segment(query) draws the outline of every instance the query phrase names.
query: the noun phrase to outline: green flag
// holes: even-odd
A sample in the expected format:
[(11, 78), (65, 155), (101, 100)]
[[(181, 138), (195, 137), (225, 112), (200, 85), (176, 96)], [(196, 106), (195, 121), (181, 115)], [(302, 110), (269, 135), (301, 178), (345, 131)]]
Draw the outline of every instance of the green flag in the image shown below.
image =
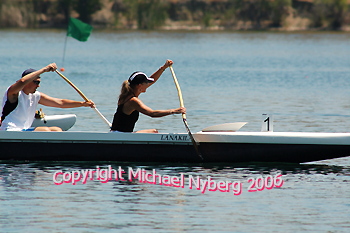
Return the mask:
[(84, 23), (81, 21), (77, 19), (71, 17), (70, 20), (68, 27), (67, 34), (67, 36), (70, 36), (80, 41), (87, 41), (91, 33), (93, 27), (91, 25)]

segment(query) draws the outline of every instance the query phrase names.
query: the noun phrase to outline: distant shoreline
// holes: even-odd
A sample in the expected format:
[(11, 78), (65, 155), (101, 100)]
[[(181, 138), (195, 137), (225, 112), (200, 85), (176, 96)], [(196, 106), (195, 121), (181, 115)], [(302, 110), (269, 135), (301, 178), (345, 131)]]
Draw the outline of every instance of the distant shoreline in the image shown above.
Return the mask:
[[(175, 33), (208, 33), (274, 33), (297, 34), (306, 34), (310, 33), (314, 34), (350, 34), (350, 30), (338, 30), (316, 29), (307, 29), (293, 30), (271, 29), (263, 29), (259, 30), (253, 29), (249, 29), (245, 30), (241, 29), (204, 29), (182, 28), (175, 28), (171, 29), (167, 28), (166, 29), (162, 28), (150, 30), (134, 29), (118, 29), (112, 28), (94, 27), (92, 32), (97, 32), (120, 33), (139, 32), (150, 33), (154, 32)], [(9, 27), (4, 28), (0, 28), (0, 32), (3, 31), (16, 31), (20, 32), (29, 31), (27, 32), (34, 31), (50, 31), (65, 32), (66, 28), (47, 27), (41, 28), (27, 28)]]
[(321, 0), (317, 1), (311, 0), (293, 0), (275, 1), (271, 0), (265, 1), (257, 7), (258, 0), (249, 1), (207, 0), (198, 1), (178, 0), (155, 0), (149, 1), (111, 0), (93, 0), (94, 4), (89, 6), (72, 4), (73, 0), (67, 2), (55, 0), (48, 1), (0, 1), (0, 29), (12, 28), (63, 29), (67, 26), (70, 17), (78, 18), (82, 21), (90, 24), (96, 29), (120, 30), (173, 31), (279, 31), (287, 32), (312, 31), (339, 31), (350, 32), (350, 0), (335, 1)]

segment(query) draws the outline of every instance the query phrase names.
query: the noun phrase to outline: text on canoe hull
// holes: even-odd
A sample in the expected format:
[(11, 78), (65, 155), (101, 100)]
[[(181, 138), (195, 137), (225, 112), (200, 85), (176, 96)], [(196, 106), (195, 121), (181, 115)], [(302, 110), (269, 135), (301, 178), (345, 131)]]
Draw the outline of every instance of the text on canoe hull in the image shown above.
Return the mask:
[(188, 135), (174, 135), (168, 134), (170, 135), (161, 135), (161, 140), (164, 141), (189, 141), (190, 139)]

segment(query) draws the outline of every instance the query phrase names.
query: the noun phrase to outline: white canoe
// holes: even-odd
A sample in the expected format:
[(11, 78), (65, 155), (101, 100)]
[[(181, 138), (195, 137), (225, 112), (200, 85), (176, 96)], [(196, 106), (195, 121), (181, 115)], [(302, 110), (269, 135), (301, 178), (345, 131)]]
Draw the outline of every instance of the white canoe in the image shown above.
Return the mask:
[(0, 131), (0, 160), (57, 161), (122, 161), (145, 162), (217, 162), (224, 163), (247, 162), (275, 162), (298, 163), (350, 156), (350, 133), (315, 133), (293, 132), (200, 132), (192, 134), (198, 143), (203, 160), (197, 155), (189, 136), (184, 133), (170, 133), (148, 134), (127, 133), (69, 132), (16, 132)]
[(62, 115), (44, 115), (44, 117), (39, 119), (34, 119), (32, 126), (33, 127), (45, 126), (50, 127), (55, 126), (60, 127), (63, 131), (67, 131), (68, 130), (75, 124), (76, 120), (76, 115), (74, 114), (66, 114)]

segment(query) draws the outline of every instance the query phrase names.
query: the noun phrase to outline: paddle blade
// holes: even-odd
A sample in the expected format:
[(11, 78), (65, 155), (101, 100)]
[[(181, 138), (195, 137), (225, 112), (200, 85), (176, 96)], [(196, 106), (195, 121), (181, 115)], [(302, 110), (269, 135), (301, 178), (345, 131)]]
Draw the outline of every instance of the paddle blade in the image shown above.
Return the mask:
[(184, 118), (183, 121), (185, 125), (187, 131), (194, 147), (198, 156), (203, 160), (203, 158), (200, 152), (197, 144), (191, 132), (187, 123), (186, 118)]

